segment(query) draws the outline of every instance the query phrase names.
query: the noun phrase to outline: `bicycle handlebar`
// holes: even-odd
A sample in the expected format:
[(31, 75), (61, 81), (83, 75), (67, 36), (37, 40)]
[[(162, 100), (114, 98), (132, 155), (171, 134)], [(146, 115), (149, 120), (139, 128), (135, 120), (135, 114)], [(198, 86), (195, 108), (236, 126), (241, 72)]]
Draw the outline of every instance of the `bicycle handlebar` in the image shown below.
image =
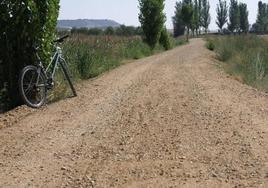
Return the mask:
[(65, 39), (69, 37), (69, 35), (66, 35), (58, 39), (53, 41), (55, 43), (60, 43), (64, 42)]

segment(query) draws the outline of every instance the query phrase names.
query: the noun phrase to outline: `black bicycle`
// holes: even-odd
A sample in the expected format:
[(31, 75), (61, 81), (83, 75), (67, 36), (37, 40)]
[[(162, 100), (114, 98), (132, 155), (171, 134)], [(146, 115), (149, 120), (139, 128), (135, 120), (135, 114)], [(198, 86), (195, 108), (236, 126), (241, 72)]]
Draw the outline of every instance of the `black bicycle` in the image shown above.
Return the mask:
[(40, 57), (37, 52), (38, 48), (35, 49), (38, 62), (36, 66), (30, 65), (25, 67), (21, 72), (19, 79), (19, 91), (23, 101), (30, 107), (34, 108), (38, 108), (42, 106), (46, 101), (47, 95), (47, 91), (54, 87), (54, 78), (57, 67), (60, 66), (65, 78), (68, 82), (73, 94), (73, 96), (77, 96), (76, 91), (71, 81), (69, 73), (65, 59), (63, 57), (61, 48), (57, 45), (60, 43), (63, 43), (65, 39), (69, 37), (67, 34), (66, 36), (54, 41), (55, 52), (52, 58), (50, 63), (46, 69), (44, 67)]

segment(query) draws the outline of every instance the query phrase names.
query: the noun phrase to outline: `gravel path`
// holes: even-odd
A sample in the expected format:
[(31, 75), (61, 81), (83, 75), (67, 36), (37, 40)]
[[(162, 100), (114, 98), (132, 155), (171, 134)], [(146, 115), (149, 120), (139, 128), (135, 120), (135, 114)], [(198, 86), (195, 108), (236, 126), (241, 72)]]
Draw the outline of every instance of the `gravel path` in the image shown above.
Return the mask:
[(231, 187), (268, 187), (268, 96), (230, 78), (217, 66), (221, 63), (214, 60), (213, 54), (205, 48), (203, 39), (193, 39), (190, 43), (167, 52), (143, 59), (124, 65), (93, 80), (83, 82), (78, 89), (79, 97), (58, 102), (50, 105), (40, 110), (33, 110), (22, 107), (0, 116), (0, 173), (0, 187), (151, 187), (180, 187), (184, 188)]

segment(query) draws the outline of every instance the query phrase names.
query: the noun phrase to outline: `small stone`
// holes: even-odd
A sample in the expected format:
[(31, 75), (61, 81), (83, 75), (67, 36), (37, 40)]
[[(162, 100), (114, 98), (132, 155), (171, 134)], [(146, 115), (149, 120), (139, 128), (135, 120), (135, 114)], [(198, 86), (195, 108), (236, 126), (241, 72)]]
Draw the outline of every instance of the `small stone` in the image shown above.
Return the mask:
[(81, 136), (85, 136), (86, 134), (87, 133), (82, 133)]
[(212, 177), (217, 177), (217, 174), (214, 172), (212, 172)]

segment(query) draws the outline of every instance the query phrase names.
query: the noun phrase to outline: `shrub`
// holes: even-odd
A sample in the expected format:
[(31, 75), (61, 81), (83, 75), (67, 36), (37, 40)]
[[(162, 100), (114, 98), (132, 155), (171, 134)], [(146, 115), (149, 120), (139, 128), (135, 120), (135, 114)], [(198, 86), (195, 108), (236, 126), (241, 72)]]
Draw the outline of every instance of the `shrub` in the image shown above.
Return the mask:
[(0, 15), (1, 19), (0, 36), (0, 92), (0, 104), (1, 108), (8, 109), (17, 105), (20, 103), (20, 98), (18, 94), (18, 77), (21, 70), (25, 65), (34, 63), (36, 58), (33, 51), (33, 46), (37, 45), (41, 47), (39, 53), (45, 61), (49, 60), (51, 43), (58, 15), (59, 4), (59, 0), (49, 0), (51, 1), (43, 0), (38, 1), (32, 0), (23, 0), (19, 1), (11, 0), (2, 0), (0, 4)]
[(159, 42), (164, 48), (165, 50), (169, 50), (171, 47), (170, 37), (168, 32), (166, 28), (164, 28), (161, 33), (160, 37)]
[(213, 41), (209, 40), (208, 41), (206, 44), (207, 49), (212, 50), (210, 51), (214, 51), (215, 47), (215, 43), (214, 45)]

